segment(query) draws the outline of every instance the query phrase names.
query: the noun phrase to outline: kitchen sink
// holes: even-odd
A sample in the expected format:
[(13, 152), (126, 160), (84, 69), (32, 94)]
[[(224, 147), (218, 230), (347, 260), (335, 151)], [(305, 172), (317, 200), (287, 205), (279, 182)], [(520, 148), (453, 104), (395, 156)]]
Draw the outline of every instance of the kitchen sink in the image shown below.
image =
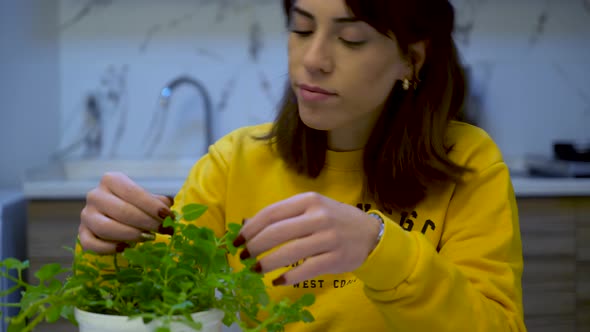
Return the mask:
[(124, 160), (87, 160), (65, 161), (63, 164), (64, 177), (68, 180), (91, 180), (101, 178), (106, 172), (115, 171), (123, 172), (132, 179), (185, 179), (196, 160), (190, 159), (162, 160)]

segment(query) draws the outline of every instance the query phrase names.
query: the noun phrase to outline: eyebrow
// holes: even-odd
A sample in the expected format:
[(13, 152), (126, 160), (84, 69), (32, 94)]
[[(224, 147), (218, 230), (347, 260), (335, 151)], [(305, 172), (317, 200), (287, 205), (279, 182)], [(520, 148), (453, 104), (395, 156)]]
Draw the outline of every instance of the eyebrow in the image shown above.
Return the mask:
[[(350, 17), (338, 17), (332, 20), (336, 23), (350, 23), (359, 22), (360, 20), (356, 17), (348, 16)], [(301, 15), (310, 19), (315, 20), (315, 17), (309, 12), (297, 6), (293, 6), (292, 10), (293, 12)]]

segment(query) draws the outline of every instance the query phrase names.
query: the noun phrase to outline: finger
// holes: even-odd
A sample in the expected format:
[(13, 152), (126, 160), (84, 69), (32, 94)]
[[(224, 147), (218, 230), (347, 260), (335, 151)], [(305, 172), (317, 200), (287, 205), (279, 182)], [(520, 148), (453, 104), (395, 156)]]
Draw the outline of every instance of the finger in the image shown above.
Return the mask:
[(99, 254), (111, 254), (119, 251), (122, 246), (122, 243), (106, 241), (102, 240), (98, 238), (82, 223), (79, 228), (79, 237), (80, 243), (83, 249), (93, 251)]
[(272, 204), (259, 211), (255, 216), (249, 219), (247, 224), (242, 228), (241, 233), (246, 240), (253, 238), (257, 234), (264, 229), (275, 222), (294, 217), (303, 214), (309, 207), (319, 203), (323, 200), (322, 196), (316, 193), (302, 193)]
[(283, 246), (272, 252), (260, 259), (261, 272), (265, 273), (294, 264), (303, 259), (307, 259), (330, 251), (332, 249), (334, 240), (330, 232), (322, 232), (320, 233), (316, 233), (310, 236), (289, 242)]
[(121, 223), (99, 212), (94, 211), (93, 207), (86, 207), (81, 211), (82, 224), (96, 237), (106, 241), (122, 242), (123, 241), (138, 241), (141, 239), (141, 235), (144, 231), (140, 229)]
[(288, 271), (274, 280), (272, 282), (274, 286), (287, 285), (293, 285), (316, 277), (323, 274), (330, 273), (330, 272), (325, 271), (325, 267), (330, 265), (336, 260), (334, 252), (328, 252), (307, 259), (304, 263)]
[(174, 197), (172, 196), (168, 196), (153, 194), (152, 196), (164, 203), (166, 206), (171, 207), (173, 204), (174, 206)]
[(161, 225), (161, 221), (152, 216), (149, 215), (144, 211), (116, 196), (111, 194), (106, 194), (102, 191), (98, 190), (89, 192), (87, 198), (91, 205), (88, 212), (92, 212), (96, 211), (95, 214), (102, 214), (121, 223), (143, 230), (156, 230)]
[(306, 214), (286, 219), (272, 224), (263, 229), (248, 241), (246, 249), (249, 256), (254, 257), (270, 249), (292, 240), (309, 236), (317, 230), (320, 223), (311, 214)]
[(166, 216), (173, 216), (170, 211), (169, 207), (166, 203), (156, 197), (134, 182), (128, 177), (122, 173), (116, 172), (109, 172), (104, 175), (99, 186), (132, 205), (140, 209), (155, 219), (165, 219)]
[[(156, 195), (152, 195), (156, 198), (161, 201), (168, 206), (171, 207), (174, 205), (174, 197), (170, 196)], [(161, 224), (158, 228), (157, 232), (163, 234), (169, 235), (173, 235), (174, 233), (174, 228), (172, 227), (165, 227)], [(165, 219), (165, 213), (160, 213), (159, 217), (163, 219)], [(172, 213), (170, 215), (172, 218)]]

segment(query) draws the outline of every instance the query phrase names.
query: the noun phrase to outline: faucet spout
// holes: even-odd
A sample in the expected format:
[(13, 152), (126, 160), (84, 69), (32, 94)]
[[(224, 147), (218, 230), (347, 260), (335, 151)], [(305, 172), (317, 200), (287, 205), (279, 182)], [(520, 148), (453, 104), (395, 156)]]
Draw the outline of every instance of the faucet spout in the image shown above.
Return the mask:
[(201, 96), (204, 104), (205, 128), (205, 149), (204, 153), (207, 153), (209, 146), (213, 143), (212, 126), (212, 104), (210, 95), (203, 83), (191, 77), (182, 75), (176, 78), (163, 87), (160, 92), (159, 99), (160, 104), (165, 110), (169, 104), (175, 89), (182, 85), (187, 84), (197, 89)]

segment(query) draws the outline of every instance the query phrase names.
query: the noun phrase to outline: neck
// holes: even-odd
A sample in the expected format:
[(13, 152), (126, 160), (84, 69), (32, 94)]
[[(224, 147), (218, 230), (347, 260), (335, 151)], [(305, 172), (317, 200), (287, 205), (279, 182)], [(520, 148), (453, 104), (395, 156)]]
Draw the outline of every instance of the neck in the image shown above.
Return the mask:
[(334, 151), (339, 151), (339, 152), (356, 150), (363, 149), (369, 139), (370, 131), (364, 130), (360, 130), (356, 128), (338, 128), (328, 132), (328, 149)]
[(368, 141), (379, 116), (379, 112), (376, 112), (375, 116), (371, 116), (361, 119), (356, 119), (354, 123), (349, 124), (345, 126), (333, 129), (328, 132), (328, 149), (334, 151), (341, 152), (359, 150), (364, 148)]

